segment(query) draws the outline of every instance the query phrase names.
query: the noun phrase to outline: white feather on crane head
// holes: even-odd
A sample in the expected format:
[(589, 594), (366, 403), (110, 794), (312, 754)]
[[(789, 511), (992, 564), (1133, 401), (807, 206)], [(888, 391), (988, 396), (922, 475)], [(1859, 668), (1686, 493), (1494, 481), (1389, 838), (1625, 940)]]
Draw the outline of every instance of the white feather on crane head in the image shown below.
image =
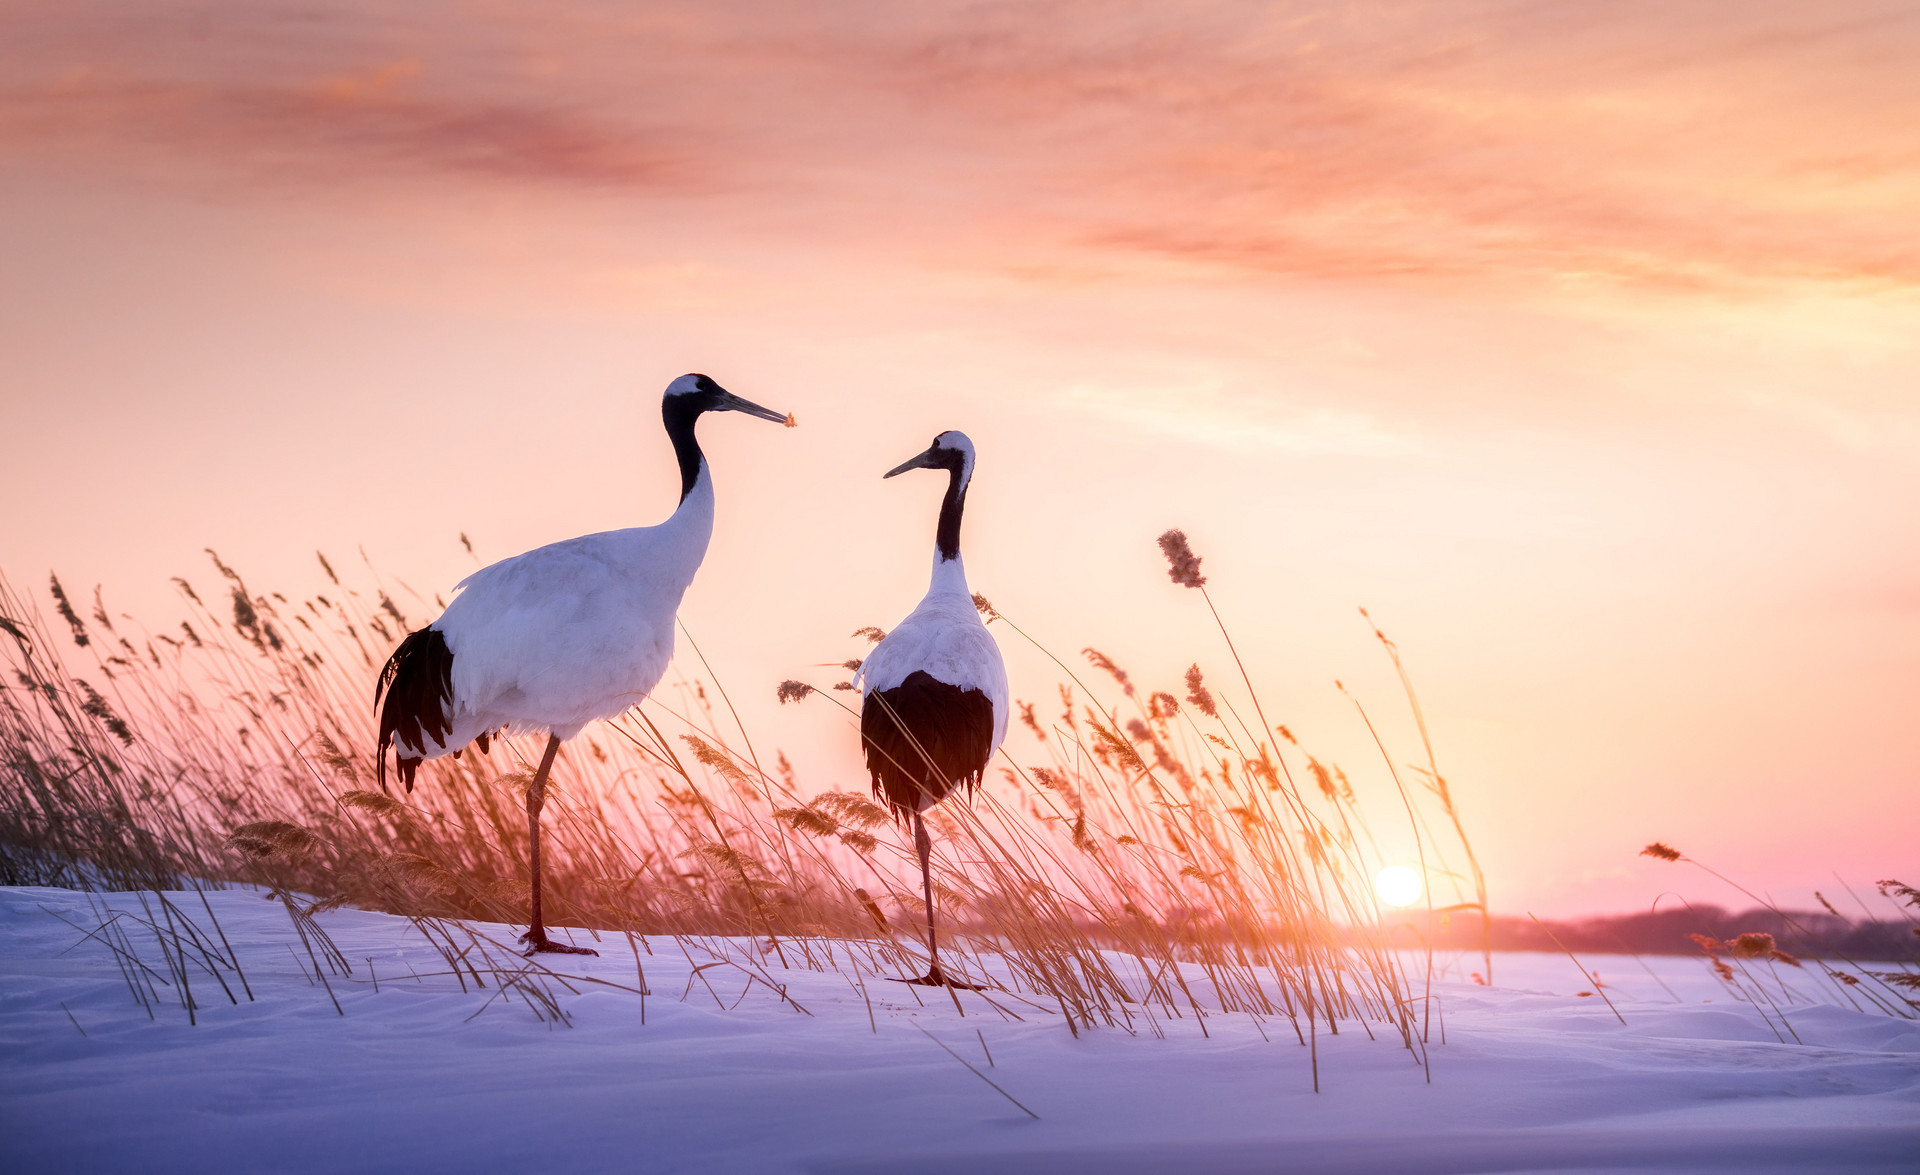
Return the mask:
[(944, 452), (957, 452), (961, 454), (960, 483), (962, 487), (969, 485), (975, 462), (975, 450), (973, 444), (966, 434), (957, 430), (947, 430), (934, 438), (933, 449)]

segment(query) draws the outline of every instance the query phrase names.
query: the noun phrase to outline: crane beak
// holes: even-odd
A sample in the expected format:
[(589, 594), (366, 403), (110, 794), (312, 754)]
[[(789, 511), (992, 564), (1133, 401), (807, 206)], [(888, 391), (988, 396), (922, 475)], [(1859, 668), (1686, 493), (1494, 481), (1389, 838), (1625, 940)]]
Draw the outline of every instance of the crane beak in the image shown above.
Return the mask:
[(935, 451), (932, 447), (887, 472), (882, 479), (890, 478), (915, 468), (936, 468), (935, 457)]
[(760, 419), (786, 424), (791, 420), (790, 416), (755, 404), (731, 393), (723, 393), (720, 402), (720, 409), (742, 412)]

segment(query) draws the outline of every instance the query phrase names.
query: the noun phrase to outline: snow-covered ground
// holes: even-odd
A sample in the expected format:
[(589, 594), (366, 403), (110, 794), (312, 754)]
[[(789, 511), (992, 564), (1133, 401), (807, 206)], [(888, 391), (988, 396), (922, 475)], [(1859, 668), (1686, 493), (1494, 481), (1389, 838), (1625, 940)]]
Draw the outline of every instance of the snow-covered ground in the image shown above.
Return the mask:
[[(1623, 1027), (1564, 956), (1496, 955), (1494, 988), (1439, 983), (1447, 1043), (1434, 1028), (1430, 1078), (1392, 1036), (1371, 1040), (1355, 1025), (1318, 1041), (1322, 1093), (1312, 1092), (1309, 1057), (1285, 1022), (1222, 1014), (1160, 1022), (1161, 1034), (1101, 1028), (1070, 1034), (1060, 1015), (1000, 995), (1005, 1014), (974, 993), (946, 995), (801, 969), (770, 972), (785, 998), (732, 963), (691, 972), (714, 958), (657, 937), (644, 961), (650, 997), (609, 987), (547, 983), (567, 1021), (535, 1015), (541, 1003), (459, 988), (440, 953), (405, 919), (344, 909), (319, 916), (355, 971), (320, 986), (285, 909), (248, 890), (208, 894), (254, 998), (226, 971), (236, 1004), (204, 970), (188, 965), (198, 1008), (192, 1025), (173, 987), (154, 981), (151, 1014), (135, 1001), (116, 954), (94, 937), (103, 904), (144, 917), (137, 895), (0, 888), (0, 1170), (8, 1172), (491, 1172), (874, 1172), (955, 1173), (1707, 1171), (1920, 1172), (1920, 1023), (1823, 1006), (1787, 1009), (1802, 1043), (1781, 1043), (1753, 1008), (1729, 1000), (1695, 960), (1649, 959), (1672, 995), (1628, 957), (1585, 957), (1628, 1022)], [(557, 971), (636, 986), (635, 958), (617, 937), (594, 959), (544, 958)], [(123, 921), (143, 964), (169, 976), (155, 937)], [(198, 894), (173, 897), (212, 936)]]

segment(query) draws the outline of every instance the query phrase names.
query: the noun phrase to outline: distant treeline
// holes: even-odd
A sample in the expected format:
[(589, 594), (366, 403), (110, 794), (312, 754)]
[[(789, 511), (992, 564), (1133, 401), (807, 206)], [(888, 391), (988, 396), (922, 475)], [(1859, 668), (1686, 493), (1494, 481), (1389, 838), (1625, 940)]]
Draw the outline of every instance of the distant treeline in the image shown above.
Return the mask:
[[(1697, 934), (1725, 942), (1750, 931), (1772, 934), (1780, 949), (1799, 957), (1891, 961), (1920, 961), (1920, 927), (1909, 921), (1853, 921), (1821, 911), (1774, 911), (1761, 907), (1737, 913), (1709, 905), (1667, 907), (1653, 912), (1559, 921), (1497, 915), (1491, 919), (1492, 947), (1497, 950), (1523, 950), (1595, 952), (1678, 955), (1702, 955), (1702, 947), (1688, 936)], [(1472, 911), (1433, 915), (1435, 945), (1449, 949), (1478, 950), (1482, 931), (1480, 919)], [(1401, 914), (1400, 918), (1416, 928), (1428, 917), (1423, 911)]]

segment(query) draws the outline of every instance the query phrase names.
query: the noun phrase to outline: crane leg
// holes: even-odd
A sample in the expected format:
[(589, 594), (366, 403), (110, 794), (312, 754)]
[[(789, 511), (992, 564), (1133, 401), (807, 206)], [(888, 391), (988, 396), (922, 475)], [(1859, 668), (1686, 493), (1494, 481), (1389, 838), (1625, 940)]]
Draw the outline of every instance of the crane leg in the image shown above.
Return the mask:
[(540, 815), (544, 802), (546, 783), (561, 741), (550, 735), (543, 757), (527, 792), (527, 804), (530, 838), (530, 928), (520, 940), (529, 944), (526, 954), (551, 953), (597, 955), (597, 950), (556, 943), (549, 939), (545, 931), (542, 916)]
[(955, 987), (970, 990), (981, 990), (980, 986), (956, 981), (946, 976), (938, 962), (936, 928), (930, 876), (930, 840), (921, 814), (916, 811), (913, 816), (915, 847), (923, 876), (923, 891), (927, 915), (929, 936), (930, 968), (924, 977), (902, 981), (914, 985)]

